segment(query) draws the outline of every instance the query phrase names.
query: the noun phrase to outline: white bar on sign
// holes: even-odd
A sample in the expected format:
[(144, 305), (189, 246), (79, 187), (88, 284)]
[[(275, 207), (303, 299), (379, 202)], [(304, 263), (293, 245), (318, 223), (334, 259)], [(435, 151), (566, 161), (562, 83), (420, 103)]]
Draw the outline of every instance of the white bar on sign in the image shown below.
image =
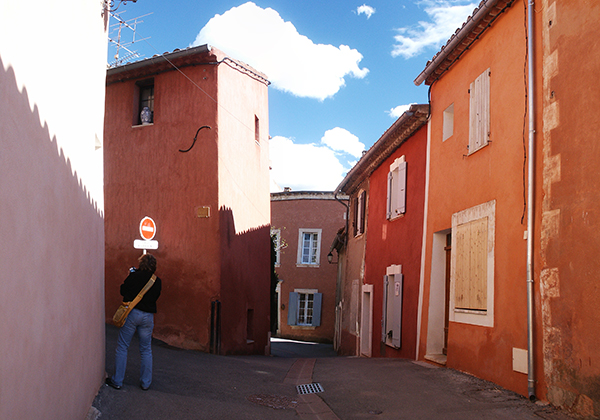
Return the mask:
[(150, 226), (143, 226), (140, 228), (144, 231), (154, 232), (154, 228)]
[(135, 249), (151, 249), (153, 250), (158, 249), (158, 241), (154, 240), (134, 240), (134, 244), (133, 244)]

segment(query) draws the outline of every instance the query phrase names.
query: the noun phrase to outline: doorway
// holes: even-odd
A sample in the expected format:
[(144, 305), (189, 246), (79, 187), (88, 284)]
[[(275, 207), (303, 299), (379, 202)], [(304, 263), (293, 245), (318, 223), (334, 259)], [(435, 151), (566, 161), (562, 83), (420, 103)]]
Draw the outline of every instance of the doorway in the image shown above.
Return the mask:
[(362, 287), (361, 312), (361, 320), (360, 327), (361, 325), (360, 338), (360, 356), (372, 357), (372, 331), (373, 309), (373, 284), (364, 284)]

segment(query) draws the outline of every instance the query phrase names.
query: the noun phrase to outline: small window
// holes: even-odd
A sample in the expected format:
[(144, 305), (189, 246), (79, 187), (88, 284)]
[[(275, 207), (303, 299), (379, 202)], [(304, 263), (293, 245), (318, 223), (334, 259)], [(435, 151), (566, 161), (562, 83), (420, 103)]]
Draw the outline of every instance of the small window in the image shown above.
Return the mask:
[(406, 186), (407, 166), (404, 155), (401, 157), (396, 159), (390, 166), (390, 170), (388, 174), (387, 204), (386, 217), (388, 220), (392, 220), (403, 215), (406, 211)]
[(289, 293), (288, 312), (288, 325), (297, 326), (308, 326), (315, 327), (320, 326), (322, 299), (322, 294), (316, 290), (310, 289), (296, 289), (295, 291)]
[(299, 229), (298, 259), (297, 264), (300, 265), (311, 265), (318, 266), (320, 262), (321, 229)]
[(154, 121), (154, 79), (149, 79), (142, 81), (138, 81), (136, 85), (137, 103), (135, 108), (134, 125), (143, 125), (152, 124)]
[(260, 123), (259, 119), (255, 114), (255, 141), (260, 144)]
[(403, 274), (401, 273), (402, 265), (393, 265), (386, 268), (386, 276), (384, 276), (383, 299), (382, 328), (382, 342), (392, 347), (397, 348), (401, 348), (403, 288)]
[(358, 195), (354, 202), (354, 236), (359, 236), (365, 232), (366, 208), (366, 191), (361, 191)]
[(469, 154), (473, 153), (487, 145), (488, 145), (490, 134), (490, 70), (488, 67), (470, 86), (469, 92), (470, 94), (470, 117), (469, 140)]
[(280, 261), (282, 244), (281, 239), (281, 230), (279, 229), (271, 229), (271, 236), (273, 244), (275, 256), (275, 263), (274, 261), (275, 266), (280, 266)]
[(447, 140), (447, 139), (453, 135), (454, 119), (454, 104), (451, 104), (443, 113), (443, 141)]

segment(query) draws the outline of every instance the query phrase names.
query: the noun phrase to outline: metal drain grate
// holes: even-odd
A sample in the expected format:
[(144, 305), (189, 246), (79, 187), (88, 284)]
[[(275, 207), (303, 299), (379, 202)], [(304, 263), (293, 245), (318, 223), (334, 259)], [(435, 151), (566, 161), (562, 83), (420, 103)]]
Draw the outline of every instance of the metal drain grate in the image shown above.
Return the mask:
[(300, 385), (296, 386), (297, 392), (297, 393), (301, 395), (306, 394), (317, 393), (324, 392), (324, 390), (320, 383), (312, 383), (308, 384)]

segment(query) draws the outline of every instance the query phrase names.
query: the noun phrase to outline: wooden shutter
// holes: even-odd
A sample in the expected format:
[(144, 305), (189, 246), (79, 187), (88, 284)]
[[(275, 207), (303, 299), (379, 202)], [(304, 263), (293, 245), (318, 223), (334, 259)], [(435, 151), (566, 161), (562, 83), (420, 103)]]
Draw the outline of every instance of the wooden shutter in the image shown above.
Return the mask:
[(396, 215), (403, 214), (406, 212), (406, 184), (407, 166), (407, 162), (402, 162), (399, 166), (397, 170), (397, 186), (396, 190), (397, 194)]
[(487, 145), (489, 140), (490, 126), (490, 70), (488, 67), (470, 86), (470, 118), (469, 141), (469, 153), (472, 153)]
[(322, 293), (314, 293), (313, 298), (313, 307), (312, 322), (312, 326), (316, 326), (314, 327), (320, 326), (321, 318), (322, 297)]
[(487, 249), (488, 227), (488, 218), (486, 217), (457, 226), (456, 231), (456, 246), (455, 285), (455, 308), (459, 309), (480, 310), (487, 310)]
[(387, 300), (388, 278), (386, 274), (383, 279), (383, 300), (382, 309), (381, 332), (381, 339), (382, 343), (386, 343), (387, 327)]
[(297, 325), (298, 304), (299, 298), (299, 294), (296, 292), (289, 292), (288, 311), (288, 325)]

